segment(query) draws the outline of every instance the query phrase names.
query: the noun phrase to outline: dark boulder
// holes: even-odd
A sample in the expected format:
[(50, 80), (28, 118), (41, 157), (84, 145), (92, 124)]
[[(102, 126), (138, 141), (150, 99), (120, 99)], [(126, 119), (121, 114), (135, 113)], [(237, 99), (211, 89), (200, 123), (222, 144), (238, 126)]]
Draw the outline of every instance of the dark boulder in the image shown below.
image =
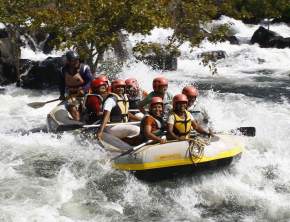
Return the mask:
[(231, 43), (229, 44), (239, 45), (240, 43), (237, 37), (235, 36), (229, 36), (228, 38), (227, 36), (227, 40)]
[(0, 29), (0, 39), (4, 38), (8, 38), (8, 33), (6, 29)]
[(5, 29), (1, 29), (0, 34), (1, 35), (0, 40), (0, 85), (4, 85), (12, 83), (17, 81), (18, 77), (16, 68), (15, 63), (16, 59), (13, 52), (15, 46), (12, 42), (8, 37), (8, 33)]
[(32, 65), (28, 71), (20, 76), (20, 84), (23, 88), (36, 89), (41, 89), (54, 88), (58, 87), (60, 78), (61, 70), (64, 64), (64, 60), (63, 57), (57, 57), (53, 58), (51, 57), (46, 58), (44, 61), (31, 63)]
[(290, 38), (284, 38), (275, 32), (268, 30), (265, 28), (261, 26), (254, 32), (254, 33), (251, 39), (251, 42), (252, 44), (257, 43), (261, 46), (259, 47), (268, 48), (272, 48), (270, 47), (279, 48), (283, 48), (290, 47)]
[(168, 55), (166, 56), (153, 55), (150, 55), (142, 57), (137, 57), (137, 59), (142, 61), (146, 64), (152, 66), (153, 69), (159, 70), (170, 71), (177, 70), (177, 58), (173, 56)]

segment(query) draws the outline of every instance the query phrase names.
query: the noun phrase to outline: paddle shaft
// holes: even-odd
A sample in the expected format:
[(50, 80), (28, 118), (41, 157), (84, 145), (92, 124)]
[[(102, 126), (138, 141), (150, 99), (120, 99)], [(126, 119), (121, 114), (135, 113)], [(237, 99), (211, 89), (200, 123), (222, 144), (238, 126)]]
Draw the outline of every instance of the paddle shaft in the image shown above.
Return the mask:
[[(136, 125), (140, 124), (139, 120), (138, 122), (134, 122), (118, 123), (110, 123), (106, 124), (106, 126), (110, 126), (123, 125)], [(79, 127), (81, 128), (96, 128), (101, 126), (101, 124), (97, 124), (95, 125), (85, 125)]]
[(60, 100), (59, 98), (51, 100), (45, 102), (45, 104), (53, 102)]
[(148, 140), (148, 141), (141, 144), (130, 149), (111, 159), (111, 161), (116, 159), (122, 156), (127, 155), (133, 153), (133, 152), (138, 150), (148, 144), (153, 142), (153, 140)]

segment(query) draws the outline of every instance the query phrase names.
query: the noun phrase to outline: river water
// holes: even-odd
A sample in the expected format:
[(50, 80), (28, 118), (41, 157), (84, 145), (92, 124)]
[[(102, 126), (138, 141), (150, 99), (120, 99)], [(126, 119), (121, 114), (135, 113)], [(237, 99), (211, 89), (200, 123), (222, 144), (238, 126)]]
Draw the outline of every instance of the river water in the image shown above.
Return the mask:
[[(65, 133), (61, 136), (48, 133), (22, 133), (30, 129), (43, 126), (47, 114), (57, 103), (49, 104), (39, 109), (31, 109), (25, 104), (35, 101), (44, 101), (58, 97), (57, 92), (24, 90), (11, 85), (0, 96), (0, 221), (28, 222), (35, 221), (191, 221), (290, 221), (290, 150), (290, 87), (290, 49), (263, 49), (256, 45), (232, 45), (228, 43), (212, 44), (205, 41), (191, 53), (186, 43), (181, 47), (182, 55), (178, 62), (178, 71), (163, 73), (170, 79), (170, 90), (173, 94), (181, 91), (183, 85), (195, 83), (199, 87), (201, 94), (199, 102), (205, 106), (216, 130), (227, 130), (241, 126), (254, 126), (258, 130), (255, 138), (245, 138), (246, 149), (239, 161), (225, 169), (199, 173), (186, 178), (182, 177), (153, 183), (138, 180), (131, 174), (112, 169), (106, 153), (95, 143), (86, 141), (71, 133)], [(137, 63), (124, 68), (119, 76), (126, 77), (134, 76), (140, 81), (143, 88), (150, 90), (152, 79), (160, 73), (141, 63)], [(197, 58), (198, 53), (211, 50), (225, 50), (228, 57), (217, 62), (218, 74), (213, 76), (206, 67), (202, 66)], [(257, 27), (243, 24), (239, 21), (224, 17), (217, 22), (227, 22), (243, 41), (247, 42)], [(146, 37), (130, 36), (131, 45), (138, 39), (164, 41), (170, 30), (155, 29), (152, 35)], [(285, 37), (290, 35), (290, 27), (279, 23), (271, 28)]]

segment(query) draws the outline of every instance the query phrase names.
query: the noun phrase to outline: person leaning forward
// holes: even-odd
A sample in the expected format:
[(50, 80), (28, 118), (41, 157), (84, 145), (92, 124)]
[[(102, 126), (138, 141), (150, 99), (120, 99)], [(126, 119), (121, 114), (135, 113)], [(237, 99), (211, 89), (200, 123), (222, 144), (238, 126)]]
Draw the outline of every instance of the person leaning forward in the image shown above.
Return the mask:
[(184, 140), (189, 139), (191, 129), (195, 129), (197, 132), (208, 136), (212, 136), (212, 132), (211, 131), (207, 131), (200, 126), (194, 119), (188, 110), (187, 112), (188, 100), (185, 94), (178, 94), (174, 96), (173, 101), (173, 110), (169, 117), (167, 122), (168, 126), (168, 137), (169, 139), (178, 140)]
[(129, 102), (126, 94), (125, 93), (125, 87), (126, 85), (124, 80), (118, 80), (120, 79), (112, 81), (112, 91), (104, 101), (103, 109), (104, 113), (103, 114), (102, 123), (96, 135), (97, 139), (102, 139), (103, 134), (105, 127), (106, 129), (106, 132), (121, 139), (126, 140), (126, 138), (132, 138), (138, 135), (140, 131), (139, 127), (135, 125), (127, 125), (117, 124), (113, 126), (108, 127), (105, 126), (107, 125), (108, 122), (113, 123), (121, 123), (128, 122), (128, 119), (133, 117), (133, 114), (129, 113)]
[(89, 66), (83, 63), (80, 63), (79, 56), (76, 52), (72, 51), (68, 51), (66, 54), (67, 63), (62, 70), (62, 75), (60, 81), (60, 99), (65, 101), (65, 93), (68, 98), (66, 101), (66, 106), (69, 112), (74, 120), (80, 121), (81, 114), (82, 101), (84, 94), (88, 92), (93, 77), (91, 72)]

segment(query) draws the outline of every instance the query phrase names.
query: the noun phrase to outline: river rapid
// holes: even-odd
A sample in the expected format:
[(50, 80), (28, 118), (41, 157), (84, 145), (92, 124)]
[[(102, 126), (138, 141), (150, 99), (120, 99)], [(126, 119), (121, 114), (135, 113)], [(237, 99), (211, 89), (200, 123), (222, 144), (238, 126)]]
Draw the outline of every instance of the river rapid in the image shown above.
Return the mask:
[[(60, 136), (42, 132), (25, 134), (26, 130), (44, 126), (47, 113), (58, 103), (49, 104), (39, 109), (33, 109), (27, 106), (29, 102), (50, 100), (58, 97), (58, 92), (25, 90), (10, 84), (0, 96), (0, 221), (23, 222), (39, 221), (44, 222), (59, 221), (63, 222), (80, 221), (230, 221), (290, 221), (290, 110), (290, 49), (266, 49), (250, 44), (232, 45), (225, 43), (214, 44), (204, 41), (199, 48), (195, 48), (191, 53), (187, 44), (181, 45), (182, 55), (178, 61), (178, 71), (163, 72), (169, 79), (171, 93), (179, 93), (184, 85), (195, 84), (199, 87), (201, 95), (199, 101), (207, 109), (215, 130), (227, 130), (242, 126), (256, 126), (257, 136), (245, 139), (246, 149), (239, 161), (225, 169), (207, 171), (187, 177), (175, 178), (159, 182), (150, 183), (139, 180), (129, 173), (118, 171), (111, 168), (108, 156), (96, 143), (84, 140), (78, 136), (67, 132)], [(125, 66), (119, 76), (137, 78), (144, 89), (151, 90), (152, 79), (160, 73), (141, 63), (132, 63), (129, 67)], [(218, 74), (212, 75), (207, 67), (201, 65), (197, 55), (208, 50), (225, 50), (228, 57), (217, 62)], [(223, 16), (217, 23), (228, 22), (239, 38), (246, 44), (258, 26), (246, 25), (239, 21)], [(170, 30), (155, 29), (150, 36), (130, 36), (130, 44), (134, 45), (137, 40), (143, 39), (147, 41), (165, 41)], [(284, 24), (272, 25), (271, 29), (286, 37), (290, 37), (290, 27)]]

